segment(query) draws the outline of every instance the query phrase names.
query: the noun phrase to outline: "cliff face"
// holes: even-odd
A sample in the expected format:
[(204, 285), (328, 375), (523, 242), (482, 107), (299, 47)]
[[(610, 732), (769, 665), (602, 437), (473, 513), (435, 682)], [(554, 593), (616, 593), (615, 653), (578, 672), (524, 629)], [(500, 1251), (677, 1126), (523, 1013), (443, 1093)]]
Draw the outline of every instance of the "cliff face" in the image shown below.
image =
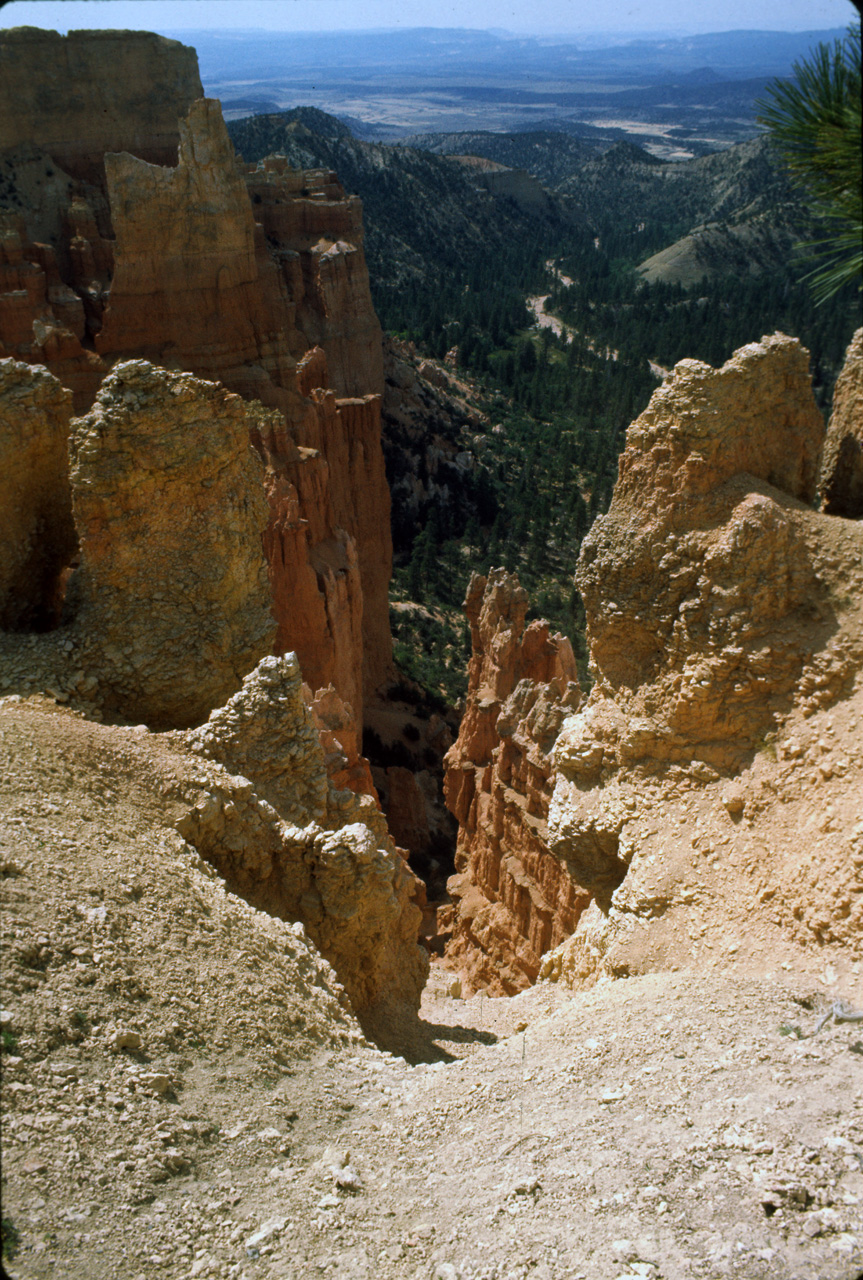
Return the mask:
[(172, 374), (139, 360), (118, 364), (104, 382), (91, 413), (73, 423), (70, 444), (72, 500), (80, 544), (80, 564), (71, 578), (67, 600), (74, 627), (98, 653), (109, 701), (127, 717), (165, 728), (197, 723), (235, 690), (244, 672), (271, 650), (275, 629), (260, 537), (267, 520), (260, 465), (249, 446), (249, 417), (241, 398), (189, 375)]
[(103, 158), (106, 152), (129, 151), (155, 164), (175, 163), (178, 121), (195, 99), (203, 96), (195, 51), (179, 42), (146, 32), (116, 31), (73, 31), (63, 38), (55, 32), (26, 27), (4, 32), (0, 48), (0, 149), (27, 142), (43, 149), (68, 175), (100, 185), (104, 177)]
[(347, 197), (334, 171), (326, 169), (291, 169), (285, 158), (271, 155), (245, 171), (245, 180), (255, 215), (282, 270), (291, 295), (302, 303), (297, 308), (297, 323), (308, 346), (319, 345), (327, 350), (330, 381), (337, 395), (345, 397), (383, 391), (382, 334), (371, 302), (363, 245), (362, 201), (356, 196)]
[(510, 200), (525, 212), (537, 214), (551, 213), (553, 208), (552, 199), (535, 177), (524, 169), (508, 167), (491, 160), (471, 155), (453, 155), (453, 159), (462, 165), (469, 173), (474, 183), (498, 198)]
[(292, 429), (286, 419), (271, 415), (253, 441), (267, 464), (266, 490), (272, 514), (265, 537), (278, 630), (276, 651), (296, 650), (307, 681), (314, 690), (333, 683), (362, 723), (364, 701), (386, 680), (392, 669), (392, 644), (389, 627), (388, 589), (392, 566), (392, 546), (389, 524), (390, 502), (381, 448), (380, 400), (377, 396), (340, 400), (327, 388), (328, 366), (323, 350), (314, 347), (298, 364), (298, 386), (308, 397), (306, 410)]
[[(67, 182), (51, 187), (45, 242), (31, 240), (23, 215), (0, 211), (0, 357), (11, 357), (48, 367), (73, 394), (74, 406), (80, 413), (90, 406), (107, 366), (91, 348), (90, 328), (100, 305), (102, 286), (98, 272), (107, 280), (110, 251), (93, 224), (91, 207), (81, 200), (71, 204), (72, 183)], [(0, 159), (0, 168), (13, 173), (21, 203), (32, 194), (34, 170), (40, 175), (54, 172), (46, 153), (27, 152), (13, 161)], [(63, 230), (69, 225), (90, 232), (91, 240), (76, 234), (68, 238)], [(61, 277), (57, 251), (63, 246), (66, 271)]]
[[(303, 924), (336, 969), (359, 1014), (386, 1022), (398, 1007), (414, 1012), (427, 972), (427, 957), (417, 944), (423, 889), (393, 844), (375, 800), (367, 766), (358, 757), (352, 716), (332, 688), (310, 697), (294, 654), (268, 658), (276, 631), (260, 535), (269, 515), (261, 481), (264, 469), (249, 440), (280, 417), (214, 384), (137, 361), (120, 362), (107, 377), (89, 414), (69, 422), (69, 395), (46, 370), (0, 361), (0, 403), (17, 433), (2, 442), (9, 482), (26, 501), (3, 503), (4, 564), (13, 570), (2, 603), (27, 601), (17, 582), (23, 570), (32, 581), (55, 574), (58, 561), (48, 554), (71, 525), (75, 566), (66, 597), (67, 623), (41, 635), (0, 632), (0, 689), (13, 695), (40, 692), (92, 719), (145, 719), (133, 731), (144, 744), (153, 742), (147, 726), (163, 730), (200, 726), (188, 734), (163, 734), (159, 746), (175, 758), (160, 789), (164, 801), (184, 806), (177, 825), (184, 838), (220, 870), (229, 888), (273, 915)], [(66, 436), (70, 436), (71, 477), (64, 466)], [(21, 548), (17, 562), (5, 553)]]
[(284, 316), (260, 287), (252, 210), (221, 120), (220, 104), (202, 98), (191, 105), (188, 117), (181, 121), (177, 167), (155, 166), (128, 152), (106, 155), (106, 177), (115, 237), (113, 279), (101, 329), (96, 338), (96, 348), (104, 357), (134, 352), (158, 362), (189, 366), (202, 376), (221, 376), (233, 390), (246, 365), (270, 352), (264, 371), (278, 382), (292, 371)]
[(261, 454), (267, 464), (265, 486), (271, 515), (264, 535), (264, 548), (268, 563), (274, 614), (278, 624), (275, 652), (297, 652), (307, 684), (314, 690), (333, 684), (344, 698), (361, 716), (362, 698), (362, 637), (363, 595), (355, 540), (335, 523), (328, 486), (328, 467), (318, 451), (298, 449), (281, 422), (261, 434)]
[(863, 329), (857, 329), (847, 352), (844, 365), (835, 385), (832, 413), (824, 445), (819, 482), (822, 508), (826, 513), (860, 519), (863, 515)]
[(299, 364), (300, 387), (310, 398), (316, 412), (306, 416), (294, 435), (302, 451), (313, 451), (325, 461), (334, 527), (345, 531), (355, 544), (363, 595), (362, 624), (362, 687), (368, 696), (392, 673), (392, 645), (389, 628), (388, 591), (392, 568), (392, 542), (390, 530), (390, 499), (381, 444), (381, 400), (379, 394), (338, 399), (329, 388), (329, 363), (319, 348), (312, 348)]
[(116, 239), (114, 280), (97, 347), (104, 354), (130, 350), (192, 364), (200, 374), (219, 373), (227, 386), (294, 413), (296, 361), (314, 344), (326, 350), (334, 388), (340, 395), (380, 394), (383, 385), (380, 332), (370, 300), (362, 246), (361, 202), (346, 198), (334, 174), (325, 171), (297, 172), (274, 159), (246, 172), (237, 164), (217, 101), (199, 99), (179, 124), (180, 140), (176, 168), (147, 165), (129, 153), (106, 158), (107, 182)]
[(75, 553), (76, 543), (68, 475), (67, 448), (72, 395), (49, 373), (15, 361), (0, 361), (0, 584), (0, 629), (38, 630), (51, 624), (60, 598), (60, 577)]
[(253, 905), (285, 919), (301, 920), (324, 956), (331, 961), (358, 1012), (373, 1018), (380, 1006), (417, 1008), (429, 961), (416, 942), (421, 912), (415, 900), (421, 887), (394, 846), (373, 798), (332, 789), (312, 714), (304, 703), (299, 665), (293, 655), (265, 659), (246, 679), (241, 690), (186, 739), (191, 749), (224, 767), (220, 776), (179, 823), (179, 832), (219, 869), (231, 887)]
[(324, 755), (324, 762), (329, 780), (336, 789), (349, 789), (359, 795), (368, 795), (377, 800), (377, 794), (369, 762), (362, 754), (355, 714), (352, 707), (344, 702), (332, 685), (313, 692), (304, 684), (303, 696), (312, 716)]
[(483, 491), (486, 479), (476, 457), (475, 434), (489, 429), (490, 422), (471, 399), (466, 385), (436, 362), (419, 357), (412, 345), (387, 336), (384, 345), (383, 447), (394, 510), (393, 535), (396, 553), (411, 545), (414, 537), (427, 523), (434, 506), (444, 509), (455, 528), (463, 528), (471, 514), (486, 524), (488, 497)]
[(571, 647), (563, 635), (550, 636), (546, 623), (534, 622), (525, 627), (528, 597), (513, 576), (495, 569), (487, 580), (477, 574), (471, 579), (465, 603), (472, 641), (467, 704), (457, 740), (446, 756), (445, 798), (459, 823), (455, 874), (447, 884), (454, 903), (453, 937), (446, 958), (463, 973), (465, 988), (512, 994), (536, 979), (542, 955), (571, 933), (589, 899), (548, 850), (546, 823), (552, 783), (551, 750), (564, 717), (579, 706), (581, 699)]
[(168, 363), (182, 362), (201, 375), (218, 376), (229, 388), (278, 408), (299, 422), (295, 363), (316, 343), (326, 352), (334, 389), (339, 395), (380, 394), (383, 387), (380, 329), (371, 304), (362, 247), (361, 204), (346, 197), (334, 174), (325, 171), (296, 172), (275, 160), (247, 172), (236, 162), (217, 101), (199, 99), (179, 124), (180, 142), (176, 168), (153, 167), (126, 153), (106, 158), (107, 183), (116, 238), (114, 280), (96, 346), (102, 355), (134, 351)]
[(808, 388), (807, 354), (795, 340), (776, 335), (739, 350), (720, 370), (684, 360), (629, 431), (611, 509), (594, 526), (584, 543), (576, 580), (584, 599), (595, 686), (585, 707), (564, 723), (553, 753), (557, 773), (549, 816), (549, 847), (595, 899), (572, 938), (547, 959), (544, 972), (577, 981), (671, 965), (806, 963), (799, 948), (815, 942), (846, 961), (860, 942), (859, 742), (863, 528), (811, 509), (823, 427)]
[[(323, 348), (307, 349), (309, 340), (298, 325), (312, 317), (316, 334), (327, 344), (332, 321), (337, 329), (332, 350), (346, 389), (380, 387), (379, 334), (360, 250), (345, 243), (325, 254), (320, 236), (307, 248), (317, 209), (318, 226), (337, 234), (357, 232), (360, 214), (358, 201), (346, 201), (332, 174), (301, 175), (276, 165), (251, 175), (252, 203), (235, 161), (217, 103), (201, 100), (182, 127), (178, 168), (158, 169), (126, 156), (107, 158), (108, 182), (117, 235), (115, 278), (97, 345), (104, 356), (129, 347), (149, 351), (154, 359), (194, 369), (281, 411), (286, 427), (267, 431), (268, 493), (272, 515), (266, 538), (278, 628), (278, 651), (297, 651), (307, 680), (315, 690), (333, 683), (361, 719), (364, 689), (371, 692), (387, 677), (391, 661), (387, 601), (391, 561), (389, 501), (380, 446), (380, 413), (378, 392), (338, 400), (329, 386), (329, 359)], [(341, 295), (324, 279), (346, 253), (360, 276)], [(374, 333), (378, 336), (378, 360), (368, 358)], [(347, 340), (356, 319), (357, 349)], [(264, 211), (263, 227), (252, 219), (257, 207)], [(153, 228), (165, 228), (160, 241)]]
[(719, 372), (696, 361), (682, 361), (629, 430), (611, 511), (594, 525), (583, 546), (577, 579), (584, 601), (598, 692), (613, 690), (615, 699), (636, 722), (621, 746), (628, 759), (702, 760), (716, 767), (733, 767), (771, 725), (781, 699), (790, 695), (808, 652), (826, 642), (830, 629), (831, 608), (817, 579), (790, 499), (812, 502), (824, 423), (812, 397), (806, 353), (795, 340), (777, 335), (741, 349)]
[[(76, 412), (86, 413), (111, 363), (132, 357), (191, 372), (278, 411), (282, 420), (251, 432), (267, 464), (264, 484), (271, 511), (265, 539), (278, 630), (277, 651), (297, 650), (313, 690), (333, 684), (361, 720), (364, 700), (392, 671), (387, 592), (390, 570), (389, 503), (380, 444), (381, 334), (369, 295), (359, 199), (347, 199), (333, 172), (299, 172), (274, 159), (251, 170), (237, 163), (216, 102), (201, 99), (193, 50), (153, 36), (81, 32), (67, 38), (26, 30), (4, 34), (2, 45), (9, 100), (0, 155), (9, 212), (0, 214), (0, 354), (46, 365), (73, 393)], [(27, 109), (47, 65), (72, 103), (66, 115), (52, 89), (40, 104), (33, 133)]]

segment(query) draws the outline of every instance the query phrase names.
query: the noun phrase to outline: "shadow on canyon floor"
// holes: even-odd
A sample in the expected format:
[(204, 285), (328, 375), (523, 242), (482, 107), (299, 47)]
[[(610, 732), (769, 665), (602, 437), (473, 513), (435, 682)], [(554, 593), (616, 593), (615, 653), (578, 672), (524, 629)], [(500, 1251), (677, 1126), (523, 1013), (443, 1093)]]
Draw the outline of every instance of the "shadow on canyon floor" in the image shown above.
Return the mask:
[[(404, 1010), (394, 1015), (393, 1010), (375, 1011), (371, 1014), (365, 1013), (359, 1019), (365, 1035), (381, 1049), (403, 1058), (412, 1065), (423, 1063), (450, 1062), (468, 1052), (498, 1043), (500, 1037), (492, 1031), (465, 1025), (460, 1019), (452, 1023), (428, 1020)], [(452, 1046), (463, 1046), (463, 1053), (449, 1051)]]

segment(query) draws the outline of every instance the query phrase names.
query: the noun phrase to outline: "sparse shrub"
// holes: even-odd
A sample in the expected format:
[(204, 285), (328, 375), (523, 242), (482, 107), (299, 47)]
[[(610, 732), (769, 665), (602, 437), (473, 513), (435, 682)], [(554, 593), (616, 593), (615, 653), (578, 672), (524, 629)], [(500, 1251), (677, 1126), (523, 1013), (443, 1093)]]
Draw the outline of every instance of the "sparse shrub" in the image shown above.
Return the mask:
[(11, 1217), (3, 1216), (2, 1221), (2, 1256), (12, 1261), (17, 1254), (20, 1242), (20, 1234)]

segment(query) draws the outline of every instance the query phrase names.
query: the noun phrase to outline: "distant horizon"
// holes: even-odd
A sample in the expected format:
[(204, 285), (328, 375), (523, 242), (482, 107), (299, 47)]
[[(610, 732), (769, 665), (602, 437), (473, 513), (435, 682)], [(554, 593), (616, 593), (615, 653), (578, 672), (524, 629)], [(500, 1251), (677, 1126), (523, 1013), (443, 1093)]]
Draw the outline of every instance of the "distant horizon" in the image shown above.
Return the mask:
[(583, 32), (547, 31), (535, 34), (514, 31), (499, 27), (478, 27), (438, 26), (426, 23), (409, 27), (388, 25), (371, 28), (315, 29), (277, 29), (259, 26), (229, 27), (173, 27), (176, 32), (237, 35), (246, 34), (279, 34), (299, 36), (348, 35), (388, 35), (400, 32), (406, 34), (417, 31), (472, 32), (516, 39), (558, 39), (572, 42), (580, 38), (588, 38), (592, 42), (606, 38), (616, 43), (629, 38), (646, 39), (690, 38), (712, 34), (729, 35), (739, 33), (780, 35), (816, 33), (845, 30), (849, 24), (821, 27), (749, 27), (707, 28), (698, 31), (668, 28), (649, 30), (587, 31)]
[[(748, 31), (788, 34), (844, 28), (860, 16), (850, 0), (716, 0), (705, 17), (705, 8), (688, 0), (657, 0), (653, 3), (627, 3), (618, 23), (593, 19), (594, 9), (582, 0), (506, 0), (493, 9), (486, 0), (362, 0), (247, 0), (239, 5), (232, 0), (10, 0), (0, 11), (0, 28), (31, 26), (57, 30), (116, 29), (146, 30), (177, 37), (182, 33), (289, 33), (299, 36), (364, 33), (372, 35), (419, 29), (481, 31), (518, 38), (589, 40), (665, 39)], [(313, 9), (321, 25), (307, 25)]]

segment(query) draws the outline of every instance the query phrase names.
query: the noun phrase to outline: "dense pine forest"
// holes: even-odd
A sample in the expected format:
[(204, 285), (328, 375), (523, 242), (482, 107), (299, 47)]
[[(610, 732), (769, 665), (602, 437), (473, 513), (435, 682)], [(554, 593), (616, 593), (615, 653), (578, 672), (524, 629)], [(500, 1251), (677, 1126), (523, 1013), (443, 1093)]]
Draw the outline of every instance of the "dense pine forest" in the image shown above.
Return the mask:
[[(826, 412), (845, 348), (860, 318), (858, 292), (850, 286), (828, 306), (817, 307), (795, 266), (742, 280), (720, 274), (688, 290), (677, 284), (645, 283), (636, 272), (640, 240), (611, 226), (572, 232), (558, 244), (553, 275), (538, 249), (523, 258), (513, 274), (478, 265), (467, 285), (459, 280), (426, 301), (419, 289), (408, 290), (390, 310), (390, 325), (437, 358), (457, 347), (459, 367), (468, 374), (494, 427), (475, 445), (489, 482), (478, 494), (474, 518), (463, 521), (443, 502), (410, 545), (397, 545), (395, 587), (397, 598), (419, 601), (435, 612), (421, 624), (401, 613), (393, 617), (398, 657), (410, 675), (453, 699), (463, 691), (465, 639), (459, 608), (470, 572), (501, 564), (516, 572), (531, 595), (532, 617), (543, 616), (573, 639), (586, 679), (582, 608), (571, 581), (583, 537), (596, 515), (608, 509), (627, 426), (645, 407), (661, 376), (650, 364), (667, 369), (685, 356), (720, 365), (740, 346), (777, 330), (798, 335), (811, 352), (815, 396)], [(564, 323), (561, 333), (533, 327), (525, 296), (551, 291), (545, 307)]]

